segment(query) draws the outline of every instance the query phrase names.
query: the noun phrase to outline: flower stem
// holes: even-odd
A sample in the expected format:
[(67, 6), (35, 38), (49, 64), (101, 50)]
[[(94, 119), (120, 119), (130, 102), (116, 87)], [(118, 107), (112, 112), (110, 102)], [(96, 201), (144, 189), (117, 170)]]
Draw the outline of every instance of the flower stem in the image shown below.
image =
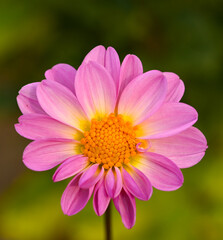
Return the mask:
[(105, 213), (105, 232), (106, 236), (105, 240), (109, 240), (113, 239), (111, 237), (111, 203), (109, 203), (109, 205)]

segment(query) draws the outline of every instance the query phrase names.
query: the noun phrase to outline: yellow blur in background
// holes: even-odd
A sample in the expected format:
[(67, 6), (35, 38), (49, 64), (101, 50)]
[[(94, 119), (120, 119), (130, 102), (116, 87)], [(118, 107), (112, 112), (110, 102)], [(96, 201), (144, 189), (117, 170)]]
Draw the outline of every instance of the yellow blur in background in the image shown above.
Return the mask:
[(103, 217), (97, 217), (93, 210), (91, 199), (83, 211), (74, 216), (70, 217), (63, 215), (60, 205), (60, 198), (69, 180), (56, 183), (52, 181), (53, 170), (45, 172), (34, 172), (26, 168), (22, 162), (22, 153), (29, 141), (19, 136), (14, 129), (14, 125), (20, 115), (16, 102), (16, 97), (19, 90), (23, 85), (44, 79), (44, 72), (57, 63), (67, 63), (78, 68), (84, 57), (96, 45), (112, 46), (117, 50), (122, 61), (126, 54), (132, 53), (136, 55), (143, 61), (144, 71), (155, 69), (163, 71), (171, 71), (177, 73), (185, 83), (186, 91), (182, 101), (195, 107), (199, 114), (199, 120), (195, 125), (206, 135), (209, 147), (205, 156), (201, 162), (192, 168), (183, 170), (185, 182), (182, 188), (173, 192), (164, 192), (155, 190), (151, 199), (147, 202), (137, 201), (137, 218), (135, 226), (130, 230), (125, 229), (116, 210), (112, 206), (112, 228), (114, 239), (163, 240), (218, 240), (223, 239), (223, 128), (223, 111), (222, 104), (223, 88), (222, 69), (223, 51), (223, 19), (222, 15), (223, 3), (219, 0), (187, 1), (135, 1), (123, 0), (103, 1), (41, 0), (37, 1), (21, 0), (0, 1), (0, 151), (1, 155), (0, 166), (0, 240), (100, 240), (104, 238), (104, 226)]

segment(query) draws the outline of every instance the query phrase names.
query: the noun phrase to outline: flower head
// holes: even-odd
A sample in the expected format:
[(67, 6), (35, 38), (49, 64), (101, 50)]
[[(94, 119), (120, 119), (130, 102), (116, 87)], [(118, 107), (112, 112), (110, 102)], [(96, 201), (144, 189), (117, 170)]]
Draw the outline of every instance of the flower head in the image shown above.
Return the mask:
[(165, 191), (175, 190), (183, 185), (183, 177), (180, 168), (191, 167), (200, 161), (204, 155), (207, 145), (204, 135), (196, 128), (191, 126), (197, 121), (198, 115), (195, 109), (188, 105), (180, 102), (184, 92), (184, 84), (176, 74), (154, 70), (143, 73), (143, 69), (140, 59), (134, 55), (127, 55), (121, 65), (118, 54), (111, 46), (107, 50), (102, 46), (98, 46), (88, 53), (83, 62), (77, 71), (69, 65), (65, 64), (56, 65), (45, 73), (46, 80), (26, 85), (21, 89), (17, 98), (18, 104), (23, 114), (15, 126), (18, 133), (23, 136), (34, 141), (27, 146), (23, 155), (23, 162), (29, 168), (36, 171), (42, 171), (50, 169), (60, 164), (53, 177), (54, 182), (73, 177), (64, 192), (61, 202), (63, 212), (68, 215), (73, 215), (83, 209), (93, 194), (93, 206), (97, 215), (102, 215), (106, 210), (110, 201), (113, 200), (116, 208), (120, 214), (125, 227), (130, 228), (134, 225), (136, 216), (135, 198), (142, 200), (148, 200), (151, 196), (153, 187)]

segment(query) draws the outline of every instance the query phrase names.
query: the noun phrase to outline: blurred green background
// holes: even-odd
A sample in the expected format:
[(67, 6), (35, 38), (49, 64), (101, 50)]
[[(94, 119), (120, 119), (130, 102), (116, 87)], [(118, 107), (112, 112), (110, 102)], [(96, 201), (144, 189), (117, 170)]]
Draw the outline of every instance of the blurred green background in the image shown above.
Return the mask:
[(16, 96), (19, 89), (25, 84), (42, 80), (45, 71), (58, 63), (68, 63), (77, 68), (88, 51), (97, 45), (113, 46), (118, 52), (122, 61), (126, 54), (131, 53), (135, 54), (143, 61), (144, 71), (155, 69), (175, 72), (185, 81), (186, 89), (183, 101), (195, 107), (199, 114), (199, 121), (195, 124), (207, 137), (209, 147), (203, 160), (197, 165), (192, 168), (183, 170), (185, 182), (182, 188), (173, 192), (164, 192), (155, 190), (151, 199), (147, 202), (137, 201), (137, 221), (132, 230), (125, 229), (117, 212), (113, 206), (113, 214), (112, 219), (114, 239), (145, 239), (218, 240), (223, 239), (223, 122), (223, 81), (222, 77), (223, 73), (223, 6), (222, 1), (214, 0), (192, 1), (188, 0), (178, 1), (129, 1), (125, 0), (103, 1), (78, 1), (34, 0), (6, 1), (2, 0), (0, 4), (0, 126), (1, 133), (0, 144), (1, 153), (0, 168), (0, 240), (81, 240), (92, 239), (99, 240), (104, 238), (103, 217), (96, 217), (92, 207), (92, 199), (83, 211), (72, 217), (64, 216), (60, 206), (60, 197), (68, 181), (52, 183), (53, 170), (46, 172), (33, 172), (25, 167), (22, 162), (22, 152), (29, 141), (25, 140), (16, 133), (13, 126), (20, 114), (16, 102)]

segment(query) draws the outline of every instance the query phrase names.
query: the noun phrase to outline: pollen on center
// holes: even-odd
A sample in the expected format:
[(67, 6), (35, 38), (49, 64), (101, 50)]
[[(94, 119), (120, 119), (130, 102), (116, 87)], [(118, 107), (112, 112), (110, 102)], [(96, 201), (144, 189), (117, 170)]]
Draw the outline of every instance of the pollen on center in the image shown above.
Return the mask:
[(90, 131), (84, 132), (84, 138), (81, 139), (81, 144), (83, 145), (81, 148), (83, 155), (87, 156), (90, 162), (95, 163), (101, 164), (106, 170), (114, 166), (119, 167), (123, 166), (121, 164), (126, 164), (130, 161), (130, 157), (136, 155), (137, 152), (136, 145), (139, 141), (136, 137), (135, 130), (131, 123), (124, 121), (122, 115), (115, 116), (113, 113), (106, 117), (100, 121), (92, 119), (91, 124)]

